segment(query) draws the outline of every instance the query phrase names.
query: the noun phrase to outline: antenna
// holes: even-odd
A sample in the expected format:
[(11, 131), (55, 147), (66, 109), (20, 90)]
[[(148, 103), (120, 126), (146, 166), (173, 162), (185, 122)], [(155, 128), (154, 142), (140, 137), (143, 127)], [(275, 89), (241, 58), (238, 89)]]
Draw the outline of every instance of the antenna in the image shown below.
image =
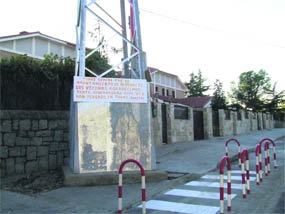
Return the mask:
[[(95, 0), (91, 0), (87, 3), (88, 0), (78, 0), (78, 8), (76, 30), (76, 57), (75, 76), (85, 76), (85, 71), (89, 72), (93, 75), (99, 77), (103, 77), (112, 71), (119, 66), (123, 65), (125, 77), (130, 78), (141, 79), (145, 79), (146, 63), (146, 57), (142, 50), (142, 46), (140, 24), (138, 2), (138, 0), (126, 0), (129, 4), (130, 8), (130, 25), (131, 31), (130, 36), (132, 37), (128, 40), (126, 30), (125, 0), (120, 0), (121, 8), (121, 24), (114, 18), (103, 8)], [(87, 26), (86, 13), (88, 12), (93, 16), (100, 22), (104, 24), (108, 28), (115, 33), (116, 36), (121, 38), (123, 42), (123, 57), (120, 62), (113, 66), (109, 69), (100, 74), (96, 74), (96, 71), (93, 71), (86, 67), (85, 62), (86, 58), (93, 54), (97, 50), (102, 47), (103, 44), (99, 45), (96, 49), (92, 51), (86, 56), (86, 24)], [(98, 10), (102, 12), (106, 17), (99, 16), (91, 6)], [(106, 19), (108, 16), (115, 24), (110, 24)], [(115, 28), (119, 25), (120, 26), (121, 32)], [(131, 51), (129, 56), (128, 52), (128, 45)], [(108, 41), (105, 42), (108, 44)]]

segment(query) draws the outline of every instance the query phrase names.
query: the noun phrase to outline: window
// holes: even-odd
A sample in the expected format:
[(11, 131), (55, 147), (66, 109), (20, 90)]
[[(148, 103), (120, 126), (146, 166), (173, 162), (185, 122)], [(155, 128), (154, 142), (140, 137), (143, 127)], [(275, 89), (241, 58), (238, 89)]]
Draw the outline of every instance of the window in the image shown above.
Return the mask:
[(175, 98), (175, 91), (172, 91), (172, 97)]
[(188, 112), (188, 107), (180, 106), (175, 105), (174, 108), (174, 118), (177, 119), (182, 119), (187, 120), (189, 119)]
[(162, 96), (165, 96), (165, 90), (166, 89), (162, 88)]
[(169, 90), (167, 88), (166, 92), (166, 96), (169, 96)]
[(159, 91), (159, 90), (157, 86), (155, 88), (155, 93), (157, 93), (158, 95)]

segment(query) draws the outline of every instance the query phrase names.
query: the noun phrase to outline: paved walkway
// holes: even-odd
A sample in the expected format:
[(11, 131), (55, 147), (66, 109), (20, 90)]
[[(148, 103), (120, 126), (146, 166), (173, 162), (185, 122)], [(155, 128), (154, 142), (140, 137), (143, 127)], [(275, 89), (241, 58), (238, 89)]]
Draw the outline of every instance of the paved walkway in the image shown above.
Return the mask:
[[(112, 185), (108, 186), (84, 187), (67, 187), (40, 194), (35, 197), (33, 197), (5, 191), (1, 191), (1, 203), (2, 213), (94, 213), (98, 214), (113, 213), (117, 210), (117, 185)], [(195, 141), (188, 143), (164, 145), (156, 149), (157, 155), (158, 169), (167, 171), (178, 174), (185, 175), (177, 179), (164, 181), (156, 183), (148, 183), (146, 177), (146, 183), (147, 199), (162, 192), (172, 188), (177, 185), (191, 180), (196, 179), (202, 175), (214, 170), (221, 159), (224, 155), (225, 149), (224, 145), (225, 141), (233, 136), (215, 138), (210, 140)], [(240, 141), (242, 149), (246, 148), (248, 149), (253, 148), (262, 138), (267, 137), (277, 140), (277, 143), (284, 143), (285, 129), (268, 130), (252, 132), (246, 135), (234, 136)], [(123, 207), (129, 207), (134, 204), (139, 204), (141, 199), (141, 191), (140, 193), (141, 184), (123, 185)], [(229, 156), (232, 157), (237, 155), (238, 150), (236, 144), (229, 144)]]

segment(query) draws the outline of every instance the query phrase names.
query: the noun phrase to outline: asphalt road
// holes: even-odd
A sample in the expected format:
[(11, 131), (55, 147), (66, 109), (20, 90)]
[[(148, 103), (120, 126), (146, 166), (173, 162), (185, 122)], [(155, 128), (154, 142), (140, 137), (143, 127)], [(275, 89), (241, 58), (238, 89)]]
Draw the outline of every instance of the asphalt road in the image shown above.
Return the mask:
[[(274, 170), (273, 163), (273, 153), (272, 148), (270, 152), (271, 162), (271, 173), (267, 176), (263, 175), (263, 181), (258, 187), (256, 184), (256, 175), (252, 174), (251, 177), (254, 180), (250, 182), (251, 189), (251, 193), (247, 195), (246, 199), (242, 198), (241, 179), (241, 173), (232, 173), (232, 186), (236, 186), (232, 190), (232, 212), (226, 212), (227, 200), (224, 201), (225, 213), (239, 214), (271, 214), (275, 213), (281, 214), (285, 214), (285, 189), (284, 168), (285, 144), (280, 142), (277, 145), (277, 152), (278, 168)], [(199, 179), (176, 186), (169, 190), (160, 194), (153, 198), (148, 199), (146, 205), (148, 214), (167, 214), (180, 213), (215, 214), (220, 213), (219, 184), (219, 170), (209, 173)], [(141, 213), (141, 209), (140, 205), (136, 205), (131, 208), (123, 212), (126, 213), (133, 214), (137, 213)], [(255, 153), (250, 153), (250, 170), (254, 173), (255, 169)], [(238, 161), (232, 163), (232, 170), (239, 170)]]

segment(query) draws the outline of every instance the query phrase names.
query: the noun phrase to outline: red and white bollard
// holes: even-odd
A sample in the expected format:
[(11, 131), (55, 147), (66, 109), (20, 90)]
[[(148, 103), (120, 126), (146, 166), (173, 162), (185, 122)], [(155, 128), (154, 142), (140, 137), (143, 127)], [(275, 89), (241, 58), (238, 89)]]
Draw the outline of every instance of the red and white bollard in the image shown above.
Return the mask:
[(230, 160), (228, 156), (226, 156), (221, 160), (220, 169), (220, 214), (224, 214), (224, 170), (225, 162), (227, 162), (227, 174), (228, 172), (227, 181), (227, 210), (230, 211), (231, 211), (231, 167)]
[(268, 173), (269, 175), (271, 170), (270, 163), (270, 146), (268, 142), (267, 149), (267, 163)]
[[(274, 163), (274, 168), (277, 168), (278, 167), (277, 162), (276, 147), (276, 145), (272, 139), (268, 138), (266, 138), (262, 139), (259, 143), (261, 147), (262, 145), (262, 143), (266, 141), (267, 141), (273, 145), (273, 149), (274, 155), (273, 153)], [(261, 148), (260, 149), (261, 151)]]
[(119, 176), (118, 193), (118, 214), (122, 214), (122, 190), (123, 172), (123, 168), (128, 162), (132, 162), (138, 165), (140, 169), (141, 173), (141, 177), (142, 187), (141, 189), (142, 193), (142, 213), (145, 214), (146, 212), (146, 198), (145, 181), (145, 173), (144, 169), (142, 165), (139, 161), (133, 159), (129, 159), (124, 161), (123, 161), (121, 165), (120, 164), (119, 172)]
[[(249, 158), (248, 151), (244, 149), (241, 154), (241, 163), (242, 179), (242, 184), (243, 198), (246, 198), (246, 194), (250, 194), (250, 182), (249, 165)], [(246, 163), (246, 173), (245, 170), (245, 161)], [(246, 162), (244, 157), (246, 154)], [(246, 189), (246, 183), (247, 185), (247, 192)]]
[(268, 161), (269, 153), (268, 149), (269, 151), (269, 143), (267, 142), (265, 142), (264, 147), (264, 154), (265, 158), (264, 156), (265, 162), (265, 174), (267, 177), (269, 173), (269, 169), (270, 167)]
[(239, 167), (241, 167), (241, 156), (240, 158), (241, 152), (240, 143), (237, 139), (233, 138), (232, 138), (228, 140), (227, 140), (225, 144), (226, 148), (226, 153), (225, 154), (227, 157), (229, 152), (228, 151), (228, 143), (232, 141), (236, 142), (238, 146), (238, 155), (239, 163)]
[(259, 173), (260, 173), (259, 170), (259, 153), (260, 147), (259, 149), (260, 145), (258, 144), (257, 143), (255, 152), (256, 156), (256, 183), (258, 186), (260, 181), (259, 176), (260, 178)]

